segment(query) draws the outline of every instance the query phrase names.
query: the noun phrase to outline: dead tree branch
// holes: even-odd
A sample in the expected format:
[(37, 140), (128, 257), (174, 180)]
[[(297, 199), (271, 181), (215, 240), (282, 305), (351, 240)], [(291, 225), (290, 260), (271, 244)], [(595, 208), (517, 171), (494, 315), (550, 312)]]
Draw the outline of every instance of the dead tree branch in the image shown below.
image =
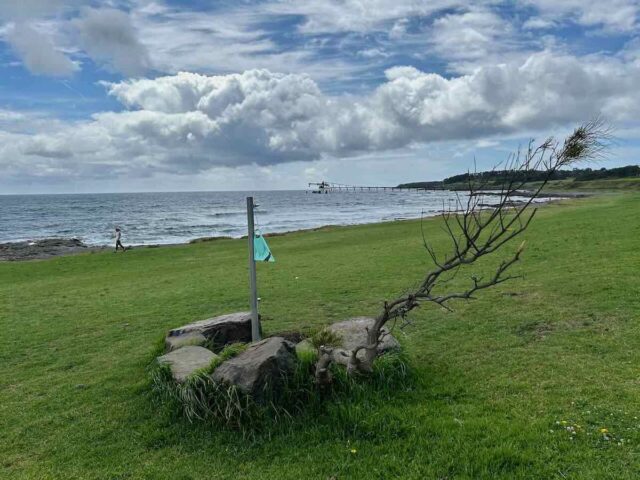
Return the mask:
[[(482, 258), (494, 253), (527, 230), (537, 212), (535, 203), (557, 171), (577, 163), (599, 158), (606, 150), (610, 138), (608, 130), (601, 120), (595, 120), (579, 126), (562, 143), (550, 138), (537, 145), (532, 141), (523, 149), (511, 155), (504, 164), (504, 178), (499, 186), (493, 186), (493, 194), (497, 200), (490, 210), (481, 206), (482, 195), (489, 189), (488, 179), (476, 173), (468, 175), (466, 199), (457, 196), (455, 209), (449, 208), (442, 212), (443, 229), (451, 243), (450, 252), (440, 257), (428, 239), (421, 223), (423, 245), (434, 266), (414, 288), (396, 298), (384, 302), (382, 310), (375, 320), (374, 326), (367, 332), (367, 342), (350, 351), (335, 349), (321, 349), (317, 372), (319, 381), (323, 381), (330, 364), (335, 362), (346, 366), (349, 373), (365, 373), (371, 371), (383, 327), (388, 323), (407, 316), (414, 309), (427, 301), (450, 311), (449, 302), (457, 299), (470, 300), (478, 292), (510, 280), (517, 277), (508, 274), (509, 269), (520, 260), (525, 245), (524, 241), (506, 260), (498, 264), (491, 276), (485, 280), (471, 275), (469, 288), (458, 291), (447, 291), (448, 283), (461, 270), (472, 265)], [(514, 201), (514, 197), (521, 197), (529, 182), (527, 173), (545, 172), (544, 179), (527, 192), (525, 200)]]

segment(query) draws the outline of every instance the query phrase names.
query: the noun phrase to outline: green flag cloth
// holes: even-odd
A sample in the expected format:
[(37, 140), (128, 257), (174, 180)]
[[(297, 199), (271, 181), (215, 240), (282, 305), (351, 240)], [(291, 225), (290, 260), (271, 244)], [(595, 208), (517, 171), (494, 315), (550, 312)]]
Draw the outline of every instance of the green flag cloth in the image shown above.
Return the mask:
[(256, 261), (275, 262), (275, 259), (272, 254), (264, 238), (261, 234), (256, 234), (254, 238), (254, 260)]

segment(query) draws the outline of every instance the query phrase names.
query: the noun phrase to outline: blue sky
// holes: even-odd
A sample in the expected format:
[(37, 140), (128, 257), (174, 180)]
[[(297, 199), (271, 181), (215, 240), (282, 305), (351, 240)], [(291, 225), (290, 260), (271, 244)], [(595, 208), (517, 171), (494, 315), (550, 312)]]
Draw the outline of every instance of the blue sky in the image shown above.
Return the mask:
[(580, 122), (600, 115), (613, 126), (618, 140), (601, 166), (638, 164), (640, 96), (635, 82), (640, 72), (639, 2), (634, 0), (590, 1), (525, 0), (464, 2), (453, 0), (265, 0), (261, 1), (27, 0), (0, 4), (0, 168), (0, 193), (283, 188), (302, 188), (310, 181), (328, 180), (341, 183), (382, 184), (438, 179), (467, 170), (476, 160), (480, 168), (489, 168), (531, 137), (561, 136)]

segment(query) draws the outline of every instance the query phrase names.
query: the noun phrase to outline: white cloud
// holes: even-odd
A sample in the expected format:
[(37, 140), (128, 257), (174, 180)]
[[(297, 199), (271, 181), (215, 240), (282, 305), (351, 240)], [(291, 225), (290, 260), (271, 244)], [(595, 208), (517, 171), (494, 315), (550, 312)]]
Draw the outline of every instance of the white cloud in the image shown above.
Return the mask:
[(526, 30), (544, 30), (553, 28), (557, 27), (557, 23), (553, 20), (543, 17), (537, 16), (535, 17), (531, 17), (523, 23), (522, 28)]
[(640, 112), (640, 94), (634, 84), (640, 67), (620, 59), (560, 56), (544, 52), (531, 56), (523, 62), (482, 67), (472, 74), (448, 78), (407, 67), (396, 67), (387, 71), (387, 81), (370, 94), (358, 97), (325, 95), (311, 78), (304, 75), (273, 73), (266, 70), (253, 70), (238, 74), (209, 76), (187, 73), (153, 79), (132, 80), (108, 85), (109, 93), (131, 110), (97, 114), (90, 122), (80, 122), (37, 135), (5, 133), (0, 148), (0, 164), (25, 173), (37, 170), (57, 175), (111, 177), (120, 175), (145, 176), (156, 172), (188, 174), (223, 166), (234, 167), (251, 164), (272, 165), (288, 162), (357, 156), (368, 152), (379, 154), (417, 144), (455, 140), (479, 139), (489, 136), (523, 133), (576, 123), (600, 114), (615, 122), (634, 121)]
[(62, 10), (70, 10), (84, 3), (89, 3), (89, 0), (2, 0), (0, 3), (0, 18), (4, 17), (10, 19), (26, 20), (53, 14), (57, 13)]
[[(303, 15), (305, 19), (300, 31), (312, 34), (336, 32), (369, 32), (382, 29), (390, 23), (395, 23), (394, 34), (403, 32), (402, 20), (408, 17), (427, 16), (439, 12), (456, 9), (460, 10), (497, 7), (504, 5), (512, 6), (514, 2), (485, 0), (471, 3), (458, 0), (418, 0), (317, 0), (312, 2), (305, 0), (296, 0), (282, 1), (274, 0), (261, 5), (260, 11), (280, 14)], [(640, 9), (640, 4), (635, 0), (610, 0), (605, 2), (600, 0), (518, 0), (520, 6), (533, 6), (546, 18), (573, 22), (587, 26), (595, 26), (628, 31), (636, 28)]]
[(32, 73), (46, 75), (65, 77), (71, 75), (78, 68), (71, 60), (58, 50), (54, 46), (49, 39), (29, 25), (24, 23), (17, 23), (8, 32), (6, 36), (7, 40), (11, 45), (15, 51), (21, 58), (24, 64)]
[(491, 62), (499, 54), (504, 62), (506, 53), (520, 51), (514, 40), (515, 33), (512, 26), (509, 22), (493, 12), (478, 9), (465, 12), (445, 15), (436, 19), (431, 28), (426, 34), (427, 42), (432, 45), (432, 51), (448, 61), (455, 71), (472, 71), (478, 64)]
[(393, 40), (401, 39), (407, 32), (408, 20), (407, 18), (402, 18), (395, 21), (389, 33), (389, 38)]
[(380, 57), (384, 58), (389, 56), (389, 54), (383, 50), (378, 48), (368, 48), (370, 49), (359, 50), (358, 55), (364, 58), (380, 58)]
[(45, 112), (33, 111), (16, 111), (5, 109), (0, 109), (0, 132), (19, 134), (32, 135), (38, 133), (51, 133), (61, 129), (68, 128), (68, 124), (53, 117)]
[[(544, 47), (545, 39), (535, 39), (530, 31), (571, 23), (601, 32), (631, 34), (637, 30), (640, 5), (637, 0), (613, 0), (606, 2), (591, 0), (519, 0), (514, 4), (505, 0), (483, 0), (471, 3), (460, 0), (268, 0), (257, 2), (212, 2), (210, 11), (192, 10), (174, 1), (107, 0), (99, 3), (89, 0), (24, 0), (0, 2), (0, 19), (48, 19), (55, 31), (46, 33), (47, 38), (75, 59), (87, 55), (100, 64), (127, 75), (140, 75), (150, 68), (167, 73), (189, 70), (204, 73), (225, 73), (261, 68), (284, 72), (305, 72), (325, 86), (339, 82), (356, 82), (369, 72), (361, 59), (371, 58), (379, 52), (376, 65), (390, 63), (396, 54), (424, 60), (434, 54), (444, 61), (448, 72), (469, 73), (479, 66), (498, 62), (512, 62)], [(350, 35), (352, 39), (339, 47), (344, 52), (324, 54), (323, 48), (328, 37)], [(282, 22), (300, 20), (283, 29)], [(100, 4), (101, 8), (81, 7)], [(0, 24), (0, 37), (6, 27)], [(505, 15), (504, 11), (513, 11), (513, 15)]]
[(302, 15), (306, 19), (300, 27), (300, 31), (307, 34), (331, 33), (340, 32), (368, 32), (376, 30), (387, 30), (389, 23), (411, 16), (426, 16), (444, 9), (458, 7), (465, 4), (459, 0), (433, 0), (427, 1), (405, 0), (293, 0), (289, 1), (276, 1), (268, 2), (260, 7), (260, 11), (271, 14), (286, 15)]
[(149, 56), (146, 48), (140, 41), (129, 16), (121, 10), (107, 8), (99, 9), (88, 8), (84, 10), (82, 16), (73, 22), (79, 32), (80, 45), (92, 59), (128, 76), (134, 76), (142, 74), (150, 67)]
[(629, 31), (637, 29), (640, 12), (640, 3), (636, 0), (609, 0), (605, 1), (597, 0), (520, 0), (521, 4), (534, 6), (547, 19), (554, 19), (572, 22), (586, 26), (596, 26), (615, 31)]
[(350, 63), (348, 58), (323, 58), (316, 55), (316, 49), (322, 46), (322, 42), (309, 41), (297, 46), (287, 45), (285, 49), (270, 37), (271, 31), (265, 30), (261, 24), (278, 18), (275, 14), (264, 11), (260, 5), (239, 7), (217, 11), (194, 11), (155, 4), (131, 12), (132, 20), (147, 48), (154, 68), (163, 72), (196, 71), (200, 73), (221, 74), (259, 68), (282, 72), (303, 72), (320, 81), (330, 79), (343, 81), (362, 73), (363, 67)]

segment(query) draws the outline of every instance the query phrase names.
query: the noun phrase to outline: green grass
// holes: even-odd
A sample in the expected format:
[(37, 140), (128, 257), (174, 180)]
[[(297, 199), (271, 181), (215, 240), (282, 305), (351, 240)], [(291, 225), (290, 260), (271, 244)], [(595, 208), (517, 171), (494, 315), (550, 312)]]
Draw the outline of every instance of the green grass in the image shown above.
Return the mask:
[(555, 180), (550, 182), (547, 189), (552, 190), (561, 190), (571, 191), (575, 190), (590, 191), (615, 190), (636, 190), (640, 189), (640, 177), (631, 177), (627, 178), (603, 179), (584, 181), (578, 181), (574, 179), (560, 180)]
[[(582, 192), (594, 192), (617, 191), (623, 190), (634, 191), (640, 189), (640, 177), (628, 177), (624, 178), (616, 178), (579, 181), (572, 178), (561, 180), (550, 180), (544, 190), (546, 191), (557, 192), (571, 192), (575, 191)], [(447, 184), (446, 189), (468, 191), (468, 184), (464, 182)], [(530, 182), (525, 185), (524, 189), (532, 190), (538, 187), (541, 182)], [(500, 189), (500, 183), (495, 183), (485, 186), (486, 189)]]
[[(629, 177), (627, 178), (597, 179), (596, 180), (580, 181), (574, 179), (554, 180), (548, 182), (545, 191), (560, 192), (574, 192), (597, 193), (627, 191), (635, 191), (640, 189), (640, 177)], [(540, 184), (540, 182), (531, 182), (526, 185), (526, 189), (536, 189)]]
[[(413, 388), (415, 383), (407, 362), (406, 355), (401, 352), (390, 352), (375, 360), (372, 374), (356, 378), (348, 375), (345, 369), (336, 365), (331, 366), (333, 380), (330, 388), (321, 388), (314, 382), (313, 367), (318, 354), (313, 350), (297, 352), (297, 363), (292, 373), (275, 380), (277, 384), (271, 383), (266, 385), (257, 398), (245, 394), (233, 386), (215, 383), (209, 375), (219, 364), (213, 361), (210, 368), (195, 372), (182, 383), (176, 383), (173, 379), (168, 365), (153, 363), (150, 369), (157, 405), (177, 421), (185, 418), (190, 422), (205, 422), (204, 428), (219, 429), (226, 426), (232, 434), (254, 441), (303, 429), (321, 417), (328, 416), (334, 407), (338, 405), (338, 413), (367, 404), (387, 401), (398, 392)], [(240, 352), (238, 348), (222, 351), (220, 359), (229, 358)]]
[[(455, 304), (453, 314), (428, 306), (412, 314), (413, 325), (399, 335), (415, 378), (413, 387), (372, 394), (365, 384), (355, 401), (331, 401), (322, 414), (304, 416), (284, 427), (250, 437), (167, 414), (152, 392), (148, 368), (159, 341), (169, 328), (217, 314), (247, 309), (247, 282), (245, 242), (229, 240), (169, 248), (133, 250), (124, 254), (102, 253), (29, 262), (0, 264), (0, 478), (197, 479), (506, 478), (633, 479), (640, 470), (640, 285), (639, 279), (640, 195), (626, 192), (543, 207), (527, 234), (527, 249), (518, 268), (526, 277), (482, 294), (477, 301)], [(418, 280), (430, 263), (421, 246), (420, 223), (412, 221), (299, 233), (268, 239), (278, 263), (258, 265), (264, 331), (316, 330), (323, 325), (352, 316), (376, 313), (382, 301)], [(436, 220), (426, 222), (426, 232), (442, 247), (445, 237)], [(460, 274), (454, 284), (463, 285), (466, 277)], [(575, 425), (576, 436), (565, 429)]]

